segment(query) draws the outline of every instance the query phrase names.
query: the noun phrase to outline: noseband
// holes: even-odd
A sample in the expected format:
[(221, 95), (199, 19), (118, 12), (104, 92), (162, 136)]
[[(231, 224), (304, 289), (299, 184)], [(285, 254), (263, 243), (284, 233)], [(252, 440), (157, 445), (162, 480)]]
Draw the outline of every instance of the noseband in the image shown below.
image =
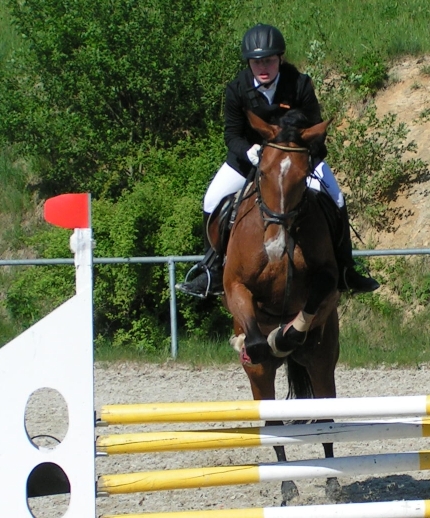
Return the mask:
[[(301, 202), (292, 210), (287, 213), (280, 213), (273, 211), (267, 206), (263, 200), (260, 185), (261, 171), (258, 165), (256, 173), (256, 178), (257, 202), (259, 206), (266, 229), (268, 225), (272, 223), (285, 226), (289, 230), (300, 209)], [(267, 143), (262, 146), (262, 152), (265, 147), (272, 147), (286, 152), (307, 153), (309, 156), (309, 163), (311, 168), (311, 157), (307, 148), (303, 147), (295, 147), (285, 146), (273, 143)], [(286, 225), (288, 220), (291, 221), (290, 225)]]

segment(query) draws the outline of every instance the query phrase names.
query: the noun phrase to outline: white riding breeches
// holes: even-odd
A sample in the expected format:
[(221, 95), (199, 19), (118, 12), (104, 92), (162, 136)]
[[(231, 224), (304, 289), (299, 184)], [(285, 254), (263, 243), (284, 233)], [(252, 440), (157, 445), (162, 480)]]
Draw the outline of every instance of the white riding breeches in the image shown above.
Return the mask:
[(214, 176), (207, 190), (204, 198), (203, 207), (204, 212), (211, 213), (215, 210), (221, 200), (226, 196), (235, 193), (241, 189), (245, 183), (246, 178), (244, 177), (229, 165), (225, 162)]
[[(240, 190), (245, 183), (246, 179), (225, 162), (218, 171), (211, 182), (207, 190), (204, 198), (203, 207), (204, 212), (208, 213), (212, 213), (218, 205), (221, 199)], [(330, 196), (340, 209), (344, 204), (344, 197), (330, 168), (326, 162), (322, 161), (317, 165), (312, 176), (307, 178), (307, 185), (316, 190), (324, 192)]]

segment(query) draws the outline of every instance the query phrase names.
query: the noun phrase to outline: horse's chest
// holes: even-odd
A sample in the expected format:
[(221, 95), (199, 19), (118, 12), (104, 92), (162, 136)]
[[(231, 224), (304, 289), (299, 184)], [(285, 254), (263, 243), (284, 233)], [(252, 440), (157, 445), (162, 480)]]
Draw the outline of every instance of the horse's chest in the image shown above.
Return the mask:
[[(284, 231), (280, 231), (277, 235), (265, 243), (265, 256), (264, 265), (261, 270), (261, 277), (273, 288), (279, 284), (284, 285), (288, 270), (293, 267), (293, 275), (295, 281), (304, 276), (307, 270), (307, 265), (304, 259), (301, 248), (296, 243), (288, 241), (289, 237)], [(292, 245), (292, 250), (287, 249)]]
[(282, 226), (278, 226), (276, 234), (272, 236), (265, 239), (264, 244), (264, 248), (266, 252), (268, 259), (269, 263), (272, 263), (281, 261), (285, 255), (287, 243), (286, 238), (286, 234), (285, 230)]

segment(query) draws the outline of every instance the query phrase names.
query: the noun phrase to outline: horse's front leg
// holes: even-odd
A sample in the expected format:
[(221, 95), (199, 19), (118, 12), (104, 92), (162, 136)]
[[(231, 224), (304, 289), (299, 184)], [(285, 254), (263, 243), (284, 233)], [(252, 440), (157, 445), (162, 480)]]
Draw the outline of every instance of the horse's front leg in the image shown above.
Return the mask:
[[(282, 365), (283, 360), (272, 357), (269, 361), (256, 365), (243, 364), (243, 367), (249, 379), (254, 400), (270, 400), (275, 399), (275, 386), (276, 370)], [(282, 502), (281, 506), (284, 506), (299, 496), (299, 492), (295, 483), (291, 481), (283, 481), (281, 486)], [(278, 462), (287, 462), (284, 446), (274, 446), (275, 452)], [(265, 423), (268, 426), (284, 425), (283, 421), (269, 421)]]
[(271, 350), (267, 342), (267, 338), (262, 333), (256, 319), (256, 308), (253, 296), (249, 290), (242, 284), (225, 282), (224, 288), (226, 304), (235, 321), (237, 326), (245, 335), (245, 347), (246, 355), (252, 364), (258, 364), (267, 360), (271, 357)]
[(291, 353), (305, 343), (308, 332), (313, 324), (317, 313), (323, 313), (334, 296), (337, 296), (337, 279), (335, 273), (329, 267), (318, 271), (310, 276), (311, 280), (309, 296), (303, 308), (297, 315), (294, 320), (271, 332), (268, 338), (268, 342), (274, 355), (284, 357)]

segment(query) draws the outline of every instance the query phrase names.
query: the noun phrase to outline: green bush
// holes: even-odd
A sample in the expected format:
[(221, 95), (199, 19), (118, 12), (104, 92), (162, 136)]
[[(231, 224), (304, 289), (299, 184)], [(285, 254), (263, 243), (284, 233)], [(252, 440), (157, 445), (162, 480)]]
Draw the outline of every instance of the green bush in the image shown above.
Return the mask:
[[(34, 266), (22, 268), (16, 275), (14, 281), (9, 288), (6, 299), (6, 307), (15, 325), (25, 329), (32, 325), (69, 298), (75, 294), (75, 276), (73, 268), (69, 266), (56, 265), (54, 266)], [(27, 241), (27, 245), (32, 247), (40, 258), (62, 258), (70, 256), (69, 241), (70, 232), (63, 229), (45, 227)]]
[(374, 94), (377, 90), (381, 88), (388, 77), (387, 73), (388, 69), (386, 64), (382, 56), (375, 52), (371, 51), (366, 53), (345, 69), (349, 82), (363, 94)]
[(358, 117), (347, 116), (342, 127), (335, 130), (329, 140), (329, 160), (335, 171), (342, 173), (342, 180), (351, 195), (349, 205), (351, 214), (361, 217), (376, 228), (380, 228), (387, 225), (391, 221), (387, 203), (393, 199), (405, 183), (416, 180), (420, 175), (426, 171), (426, 166), (421, 160), (412, 158), (404, 159), (406, 153), (416, 152), (416, 145), (413, 141), (407, 142), (407, 136), (409, 131), (404, 123), (397, 123), (395, 114), (388, 114), (381, 119), (377, 117), (374, 104), (369, 104)]
[[(117, 201), (102, 199), (93, 201), (93, 230), (96, 243), (95, 257), (141, 257), (202, 254), (201, 198), (210, 176), (217, 169), (225, 154), (221, 130), (214, 128), (210, 138), (200, 140), (189, 137), (170, 149), (152, 151), (145, 157), (141, 157), (145, 176), (131, 189), (123, 192)], [(147, 264), (96, 265), (94, 269), (95, 289), (94, 293), (96, 342), (100, 345), (108, 339), (113, 345), (146, 352), (165, 347), (170, 333), (170, 293), (168, 287), (168, 269), (166, 264)], [(74, 293), (73, 268), (56, 266), (31, 268), (18, 272), (16, 281), (8, 291), (6, 303), (14, 322), (28, 327)], [(201, 333), (219, 332), (222, 324), (226, 330), (229, 320), (216, 299), (203, 305), (180, 296), (178, 301), (180, 325), (190, 330), (199, 327)], [(70, 257), (68, 246), (70, 232), (45, 226), (28, 241), (40, 258)], [(190, 264), (180, 264), (178, 268), (178, 278), (184, 275)]]
[(171, 145), (181, 139), (187, 131), (206, 132), (211, 121), (220, 119), (225, 84), (238, 68), (238, 43), (230, 35), (236, 9), (236, 2), (219, 1), (179, 0), (173, 6), (168, 0), (115, 0), (73, 1), (29, 0), (25, 2), (9, 0), (15, 27), (23, 37), (24, 45), (9, 57), (8, 65), (0, 70), (0, 137), (12, 143), (20, 143), (23, 155), (36, 155), (43, 160), (39, 171), (44, 192), (54, 194), (70, 190), (91, 191), (94, 196), (119, 197), (122, 188), (129, 187), (142, 178), (142, 170), (138, 158), (156, 147)]

